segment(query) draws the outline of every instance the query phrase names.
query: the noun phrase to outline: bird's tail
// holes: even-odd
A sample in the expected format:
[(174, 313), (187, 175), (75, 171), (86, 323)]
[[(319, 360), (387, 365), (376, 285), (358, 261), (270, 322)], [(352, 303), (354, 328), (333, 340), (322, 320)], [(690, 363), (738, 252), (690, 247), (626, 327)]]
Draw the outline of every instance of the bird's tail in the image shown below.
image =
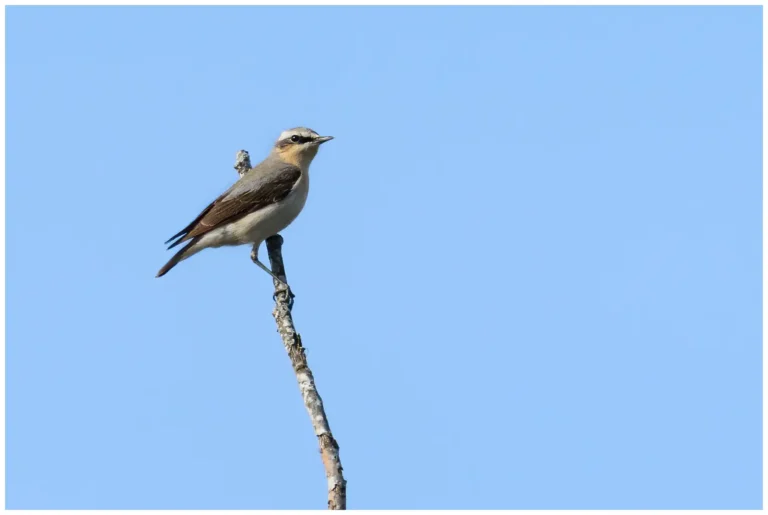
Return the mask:
[(196, 249), (191, 252), (188, 251), (199, 241), (199, 236), (198, 238), (194, 238), (174, 255), (158, 272), (156, 276), (158, 278), (163, 276), (181, 261), (191, 256), (200, 250)]

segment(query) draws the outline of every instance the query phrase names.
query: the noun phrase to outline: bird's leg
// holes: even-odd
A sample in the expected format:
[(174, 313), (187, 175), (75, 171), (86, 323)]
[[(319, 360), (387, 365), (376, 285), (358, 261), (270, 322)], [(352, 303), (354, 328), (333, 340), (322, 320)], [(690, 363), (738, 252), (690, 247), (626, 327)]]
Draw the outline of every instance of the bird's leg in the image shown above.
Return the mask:
[(255, 245), (251, 253), (251, 258), (254, 263), (265, 271), (274, 279), (285, 286), (285, 287), (289, 289), (288, 284), (275, 274), (265, 265), (258, 259), (258, 250)]
[[(295, 296), (287, 283), (275, 274), (265, 265), (258, 259), (258, 246), (254, 244), (251, 254), (251, 258), (254, 263), (270, 275), (274, 279), (284, 286), (287, 294), (288, 302), (288, 306), (291, 310), (293, 306), (293, 300)], [(273, 300), (277, 299), (276, 298), (276, 294), (273, 294)]]

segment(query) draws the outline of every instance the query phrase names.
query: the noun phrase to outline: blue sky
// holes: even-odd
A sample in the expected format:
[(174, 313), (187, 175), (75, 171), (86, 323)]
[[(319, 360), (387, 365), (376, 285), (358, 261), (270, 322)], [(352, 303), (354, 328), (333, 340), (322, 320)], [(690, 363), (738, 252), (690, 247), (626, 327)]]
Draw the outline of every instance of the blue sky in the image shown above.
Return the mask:
[(157, 280), (154, 273), (170, 256), (162, 244), (235, 180), (234, 156), (241, 147), (260, 160), (281, 130), (301, 124), (337, 138), (323, 147), (313, 165), (310, 198), (300, 218), (282, 234), (288, 278), (297, 296), (294, 315), (341, 451), (352, 508), (761, 508), (761, 341), (761, 8), (370, 8), (94, 8), (9, 8), (7, 12), (7, 465), (8, 509), (323, 508), (325, 481), (314, 435), (271, 315), (271, 280), (250, 262), (248, 247), (204, 251)]

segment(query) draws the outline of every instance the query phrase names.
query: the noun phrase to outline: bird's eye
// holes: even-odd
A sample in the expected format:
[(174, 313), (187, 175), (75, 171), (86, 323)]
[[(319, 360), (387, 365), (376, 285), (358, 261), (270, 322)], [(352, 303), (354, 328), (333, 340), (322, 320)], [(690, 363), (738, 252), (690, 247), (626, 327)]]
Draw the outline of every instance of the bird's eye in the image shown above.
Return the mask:
[(298, 135), (294, 135), (290, 138), (292, 142), (298, 142), (299, 140), (300, 139)]

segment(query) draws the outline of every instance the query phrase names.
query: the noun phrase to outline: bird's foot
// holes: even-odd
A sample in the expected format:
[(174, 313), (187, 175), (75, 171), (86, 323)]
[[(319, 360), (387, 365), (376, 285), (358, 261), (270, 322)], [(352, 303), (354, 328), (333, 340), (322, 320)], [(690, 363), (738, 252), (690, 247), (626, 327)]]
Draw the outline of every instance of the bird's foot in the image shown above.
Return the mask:
[(287, 284), (283, 282), (284, 288), (276, 291), (273, 295), (273, 301), (277, 302), (278, 295), (282, 293), (286, 293), (286, 302), (290, 311), (293, 308), (295, 296), (291, 289)]

